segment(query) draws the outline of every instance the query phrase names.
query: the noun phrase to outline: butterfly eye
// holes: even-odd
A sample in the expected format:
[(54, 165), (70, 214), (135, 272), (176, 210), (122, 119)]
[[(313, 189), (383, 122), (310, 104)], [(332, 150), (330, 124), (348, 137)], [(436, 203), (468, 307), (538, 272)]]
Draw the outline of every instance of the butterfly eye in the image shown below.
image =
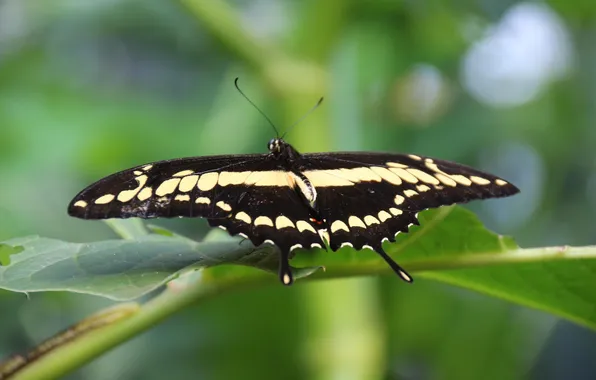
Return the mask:
[(268, 147), (269, 151), (273, 153), (279, 152), (281, 149), (281, 143), (280, 139), (276, 138), (269, 140)]
[(268, 143), (268, 149), (270, 152), (274, 152), (275, 149), (277, 144), (276, 143), (276, 139), (271, 139)]

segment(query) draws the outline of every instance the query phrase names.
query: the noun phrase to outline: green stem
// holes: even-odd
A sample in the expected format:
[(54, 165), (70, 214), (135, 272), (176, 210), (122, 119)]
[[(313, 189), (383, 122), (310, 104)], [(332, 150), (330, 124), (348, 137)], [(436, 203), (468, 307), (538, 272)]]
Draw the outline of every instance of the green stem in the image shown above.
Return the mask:
[(267, 61), (271, 59), (273, 52), (267, 49), (255, 40), (242, 26), (241, 21), (234, 9), (225, 2), (220, 0), (179, 0), (182, 5), (206, 28), (210, 35), (217, 39), (220, 43), (241, 61), (248, 64), (253, 69), (259, 71), (265, 71)]
[(52, 351), (29, 364), (15, 374), (14, 379), (25, 380), (53, 379), (61, 377), (124, 342), (156, 325), (171, 315), (198, 301), (203, 301), (221, 293), (262, 281), (264, 274), (256, 273), (254, 277), (248, 276), (242, 279), (234, 278), (225, 279), (221, 281), (213, 281), (206, 275), (203, 280), (186, 289), (176, 291), (168, 289), (158, 296), (144, 304), (137, 312), (126, 318), (104, 327), (96, 329), (83, 335), (72, 341), (56, 348)]
[(315, 103), (318, 98), (326, 93), (327, 75), (323, 69), (314, 63), (304, 62), (290, 58), (282, 51), (259, 42), (246, 30), (242, 26), (240, 18), (233, 8), (221, 0), (179, 0), (182, 5), (206, 28), (209, 34), (220, 42), (222, 46), (226, 49), (241, 62), (247, 65), (259, 75), (265, 85), (279, 96), (292, 99), (299, 95), (307, 95), (307, 106), (299, 109), (303, 112)]

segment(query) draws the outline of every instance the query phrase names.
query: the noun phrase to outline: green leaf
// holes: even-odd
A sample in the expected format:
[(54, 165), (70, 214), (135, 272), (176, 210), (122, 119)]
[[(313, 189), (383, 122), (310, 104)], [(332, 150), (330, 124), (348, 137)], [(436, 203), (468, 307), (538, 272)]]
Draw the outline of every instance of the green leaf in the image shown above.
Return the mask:
[[(521, 249), (511, 238), (497, 235), (487, 230), (473, 213), (460, 207), (444, 207), (439, 209), (420, 213), (420, 227), (413, 227), (410, 233), (398, 236), (397, 243), (385, 246), (388, 253), (410, 272), (423, 271), (413, 277), (426, 277), (473, 290), (557, 315), (596, 330), (596, 289), (595, 285), (596, 271), (596, 246), (580, 247), (556, 247)], [(300, 255), (299, 263), (306, 265), (318, 264), (327, 267), (326, 276), (341, 276), (376, 273), (391, 273), (385, 263), (372, 252), (343, 249), (337, 253), (319, 252), (313, 256)]]
[[(0, 288), (20, 292), (53, 291), (67, 291), (97, 295), (116, 300), (130, 300), (146, 294), (176, 277), (183, 272), (228, 263), (232, 263), (255, 267), (273, 273), (277, 272), (277, 256), (275, 247), (264, 246), (257, 249), (248, 241), (241, 242), (229, 238), (224, 241), (198, 243), (186, 238), (157, 235), (140, 235), (133, 239), (123, 240), (111, 240), (85, 244), (71, 243), (33, 236), (8, 240), (2, 247), (19, 246), (23, 248), (21, 253), (13, 255), (11, 265), (0, 268)], [(296, 272), (298, 278), (313, 273), (317, 268), (307, 268)], [(232, 273), (245, 273), (241, 269)], [(272, 281), (277, 279), (271, 275)]]

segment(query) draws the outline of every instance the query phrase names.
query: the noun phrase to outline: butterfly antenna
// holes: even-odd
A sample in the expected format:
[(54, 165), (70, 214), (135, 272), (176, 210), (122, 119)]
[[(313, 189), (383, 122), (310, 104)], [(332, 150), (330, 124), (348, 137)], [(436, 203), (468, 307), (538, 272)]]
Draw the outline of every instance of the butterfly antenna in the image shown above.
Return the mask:
[(268, 116), (247, 97), (240, 88), (239, 89), (238, 82), (239, 78), (237, 76), (234, 81), (234, 84), (238, 92), (256, 109), (268, 122), (274, 130), (276, 134), (276, 135), (279, 139), (279, 133), (277, 129), (273, 123)]
[(283, 139), (291, 130), (308, 116), (315, 110), (320, 106), (324, 99), (322, 96), (315, 105), (298, 120), (289, 127), (286, 132), (285, 131), (281, 138)]

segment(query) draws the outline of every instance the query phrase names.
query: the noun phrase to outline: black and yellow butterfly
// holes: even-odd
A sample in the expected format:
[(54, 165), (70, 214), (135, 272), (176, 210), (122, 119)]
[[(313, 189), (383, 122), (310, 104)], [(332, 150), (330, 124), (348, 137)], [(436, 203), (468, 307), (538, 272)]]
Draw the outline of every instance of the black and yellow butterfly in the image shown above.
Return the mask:
[[(240, 235), (250, 240), (256, 246), (266, 243), (274, 244), (281, 250), (279, 277), (287, 286), (293, 282), (289, 261), (290, 253), (297, 248), (330, 247), (334, 252), (345, 245), (359, 250), (365, 248), (376, 251), (404, 281), (411, 282), (411, 277), (383, 251), (382, 243), (387, 240), (393, 242), (397, 234), (418, 223), (416, 214), (425, 209), (480, 199), (510, 196), (520, 191), (515, 186), (495, 176), (456, 163), (413, 155), (363, 152), (319, 153), (301, 154), (279, 137), (268, 142), (268, 154), (207, 156), (169, 160), (141, 165), (103, 178), (80, 192), (69, 204), (68, 214), (82, 219), (182, 217), (206, 217), (211, 226), (219, 226), (233, 235)], [(235, 84), (239, 92), (254, 106), (238, 87), (236, 77)], [(256, 107), (277, 132), (272, 122)]]
[(233, 235), (238, 234), (251, 240), (255, 246), (270, 242), (279, 247), (281, 254), (279, 273), (281, 281), (288, 286), (293, 281), (289, 263), (289, 254), (297, 248), (328, 247), (334, 251), (346, 245), (358, 249), (369, 248), (380, 254), (401, 278), (410, 283), (411, 277), (383, 251), (382, 243), (386, 240), (393, 242), (397, 233), (407, 232), (411, 225), (417, 224), (417, 213), (425, 209), (478, 199), (509, 196), (519, 191), (515, 186), (495, 176), (456, 163), (413, 155), (359, 152), (301, 154), (280, 137), (269, 141), (267, 154), (215, 156), (168, 160), (138, 166), (106, 177), (86, 188), (73, 199), (68, 209), (69, 215), (83, 219), (181, 217), (205, 217), (211, 226), (219, 226)]

